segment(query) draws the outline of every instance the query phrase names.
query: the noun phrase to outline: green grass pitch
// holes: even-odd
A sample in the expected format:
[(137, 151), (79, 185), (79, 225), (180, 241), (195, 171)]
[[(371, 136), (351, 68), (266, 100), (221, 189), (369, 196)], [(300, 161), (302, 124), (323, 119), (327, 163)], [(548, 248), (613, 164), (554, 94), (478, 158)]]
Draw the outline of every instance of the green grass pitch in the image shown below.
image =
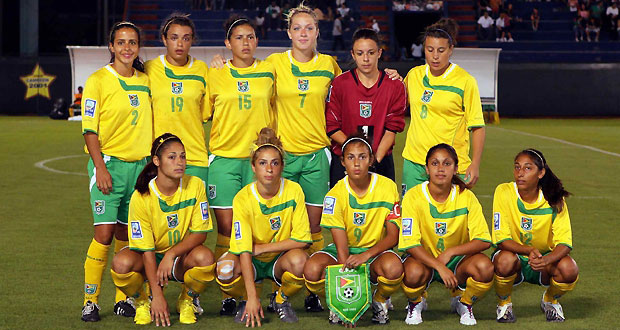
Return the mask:
[[(86, 163), (79, 123), (28, 117), (0, 117), (0, 145), (2, 149), (0, 160), (0, 214), (2, 251), (0, 258), (2, 273), (0, 281), (0, 328), (51, 329), (83, 328), (98, 329), (133, 328), (132, 320), (112, 315), (113, 284), (106, 269), (100, 302), (102, 321), (95, 324), (86, 324), (80, 320), (83, 286), (83, 261), (93, 232), (88, 203)], [(567, 320), (564, 324), (547, 324), (539, 306), (543, 288), (524, 284), (515, 288), (513, 298), (517, 324), (501, 325), (495, 322), (495, 297), (492, 291), (474, 307), (479, 328), (599, 329), (620, 328), (617, 311), (620, 306), (619, 274), (620, 246), (618, 219), (620, 212), (619, 194), (620, 144), (620, 119), (502, 119), (501, 125), (488, 126), (480, 180), (474, 190), (482, 204), (487, 221), (491, 219), (493, 190), (497, 184), (512, 180), (512, 163), (515, 153), (527, 147), (534, 147), (543, 151), (550, 165), (574, 196), (568, 199), (573, 231), (574, 250), (572, 254), (580, 268), (580, 279), (574, 291), (561, 299)], [(423, 314), (424, 323), (416, 328), (461, 328), (457, 316), (448, 313), (448, 292), (435, 283), (429, 291), (429, 310)], [(220, 294), (216, 285), (211, 285), (201, 298), (205, 313), (194, 326), (180, 326), (177, 314), (172, 314), (173, 328), (241, 329), (231, 318), (218, 317)], [(302, 310), (303, 298), (299, 295), (292, 300), (300, 319), (299, 325), (284, 325), (310, 329), (328, 328), (327, 313), (307, 314)], [(412, 329), (404, 324), (404, 296), (401, 290), (392, 298), (397, 309), (390, 313), (391, 321), (389, 328)], [(398, 135), (396, 149), (397, 182), (400, 182), (402, 163), (401, 153), (405, 137), (404, 133)], [(165, 292), (172, 307), (179, 292), (178, 284), (171, 284)], [(274, 314), (268, 314), (264, 328), (273, 329), (283, 326)], [(47, 168), (67, 173), (54, 172), (35, 167), (35, 163), (58, 157), (65, 157), (43, 163)], [(368, 311), (358, 325), (363, 328), (373, 326)], [(212, 248), (215, 243), (215, 234), (210, 234), (206, 244)], [(264, 297), (270, 285), (265, 285)]]

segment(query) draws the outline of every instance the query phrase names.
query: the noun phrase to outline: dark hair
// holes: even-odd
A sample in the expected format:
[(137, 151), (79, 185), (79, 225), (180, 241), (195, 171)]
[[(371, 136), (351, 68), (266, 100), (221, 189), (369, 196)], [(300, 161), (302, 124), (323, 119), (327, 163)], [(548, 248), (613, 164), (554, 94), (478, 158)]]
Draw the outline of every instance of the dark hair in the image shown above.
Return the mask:
[(356, 133), (349, 135), (343, 144), (342, 153), (342, 154), (344, 158), (346, 148), (351, 145), (357, 143), (363, 144), (365, 146), (369, 149), (369, 154), (374, 157), (373, 151), (370, 144), (368, 140), (364, 134), (360, 132), (356, 132)]
[(249, 25), (253, 30), (257, 30), (254, 24), (249, 18), (244, 15), (233, 14), (235, 15), (231, 15), (225, 22), (224, 25), (224, 29), (226, 33), (226, 39), (230, 41), (231, 34), (234, 28), (238, 26), (245, 25)]
[(425, 30), (422, 39), (424, 45), (427, 37), (441, 38), (448, 39), (450, 46), (456, 46), (457, 42), (458, 30), (458, 24), (454, 19), (450, 18), (441, 18), (439, 21), (425, 28)]
[(378, 33), (375, 31), (371, 29), (367, 28), (358, 28), (354, 33), (352, 39), (352, 47), (355, 42), (360, 39), (368, 39), (372, 40), (376, 42), (378, 48), (381, 49), (381, 46)]
[(284, 163), (284, 159), (282, 142), (276, 135), (275, 131), (269, 127), (265, 127), (260, 130), (257, 138), (254, 142), (256, 147), (252, 149), (251, 156), (251, 164), (254, 165), (256, 160), (258, 156), (258, 151), (265, 148), (271, 148), (279, 152), (281, 162)]
[(162, 152), (166, 149), (168, 145), (174, 142), (179, 142), (182, 146), (183, 144), (180, 138), (170, 133), (165, 133), (160, 136), (156, 138), (152, 144), (151, 153), (151, 160), (147, 163), (142, 171), (139, 175), (135, 184), (135, 188), (140, 194), (147, 195), (149, 194), (149, 189), (148, 185), (153, 178), (157, 176), (158, 171), (157, 167), (153, 162), (153, 158), (156, 156), (161, 159)]
[[(458, 156), (454, 148), (449, 145), (444, 143), (440, 143), (430, 148), (426, 156), (425, 163), (427, 167), (430, 159), (435, 152), (439, 150), (443, 150), (447, 152), (454, 162), (455, 167), (459, 166), (458, 165)], [(451, 180), (452, 184), (458, 185), (461, 192), (466, 188), (465, 182), (455, 172)]]
[(187, 14), (178, 12), (174, 12), (168, 16), (162, 23), (160, 30), (160, 35), (165, 38), (167, 38), (167, 34), (169, 29), (172, 24), (176, 24), (182, 26), (187, 26), (191, 28), (193, 41), (194, 42), (197, 38), (196, 34), (196, 30), (194, 22), (189, 18), (190, 14)]
[[(128, 28), (132, 29), (137, 33), (138, 37), (138, 47), (141, 43), (141, 31), (139, 27), (132, 23), (127, 21), (122, 22), (118, 22), (114, 24), (110, 32), (109, 37), (109, 44), (114, 44), (114, 40), (115, 38), (116, 32), (122, 28)], [(132, 67), (137, 70), (141, 72), (145, 72), (143, 63), (139, 56), (137, 56), (132, 63)], [(110, 50), (111, 56), (110, 63), (113, 63), (115, 59), (114, 53)]]
[(520, 155), (526, 155), (530, 157), (536, 166), (540, 169), (545, 169), (545, 175), (539, 180), (538, 185), (542, 191), (545, 198), (552, 208), (557, 212), (561, 212), (564, 205), (564, 198), (569, 196), (572, 194), (564, 189), (562, 182), (552, 171), (548, 165), (544, 155), (538, 150), (531, 148), (520, 151), (515, 157), (515, 161)]

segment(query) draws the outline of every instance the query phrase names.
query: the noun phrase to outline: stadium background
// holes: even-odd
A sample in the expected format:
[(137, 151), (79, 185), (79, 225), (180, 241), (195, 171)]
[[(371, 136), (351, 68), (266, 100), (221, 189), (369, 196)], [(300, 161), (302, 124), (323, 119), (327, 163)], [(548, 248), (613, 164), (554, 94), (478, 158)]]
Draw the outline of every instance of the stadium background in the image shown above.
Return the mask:
[[(0, 283), (0, 328), (84, 328), (77, 316), (81, 303), (84, 252), (92, 235), (85, 170), (87, 157), (83, 153), (79, 124), (45, 118), (57, 98), (72, 99), (70, 65), (66, 45), (104, 45), (108, 27), (115, 21), (128, 18), (145, 27), (146, 45), (158, 45), (156, 33), (160, 20), (174, 9), (189, 11), (185, 0), (147, 1), (102, 0), (83, 2), (21, 0), (17, 1), (0, 0), (1, 17), (0, 32), (0, 89), (3, 95), (0, 99), (0, 186), (2, 193), (0, 205), (0, 240), (4, 248), (0, 258), (3, 274)], [(571, 212), (575, 250), (572, 254), (580, 266), (581, 276), (577, 288), (562, 301), (567, 318), (564, 328), (618, 328), (617, 310), (620, 286), (617, 282), (620, 251), (617, 220), (620, 209), (617, 200), (620, 127), (620, 93), (617, 88), (620, 75), (620, 48), (617, 41), (602, 41), (597, 44), (574, 43), (566, 34), (551, 32), (537, 40), (524, 31), (514, 32), (516, 43), (478, 42), (467, 37), (471, 29), (464, 28), (460, 41), (462, 46), (504, 48), (500, 57), (498, 90), (501, 124), (488, 126), (480, 181), (474, 190), (482, 203), (486, 218), (490, 219), (493, 189), (497, 184), (511, 180), (512, 156), (527, 146), (543, 150), (553, 169), (575, 195), (567, 201)], [(378, 19), (388, 50), (385, 64), (398, 69), (403, 77), (412, 66), (422, 63), (408, 59), (399, 62), (398, 50), (408, 37), (419, 35), (422, 27), (441, 16), (460, 17), (472, 15), (464, 8), (474, 1), (445, 1), (441, 12), (397, 13), (391, 10), (391, 2), (353, 0), (349, 6), (361, 12), (364, 7)], [(546, 323), (538, 305), (542, 289), (524, 285), (515, 290), (515, 305), (519, 327), (557, 328)], [(221, 23), (231, 12), (225, 11), (193, 11), (192, 16), (199, 24), (200, 45), (222, 45)], [(447, 314), (447, 294), (436, 285), (431, 288), (430, 310), (424, 314), (423, 328), (437, 326), (444, 328), (458, 327), (457, 318)], [(222, 328), (237, 326), (230, 320), (217, 317), (219, 294), (213, 284), (203, 296), (203, 305), (207, 311), (195, 326)], [(111, 315), (113, 285), (106, 274), (101, 300), (103, 321), (90, 328), (117, 328), (130, 326), (130, 321)], [(491, 293), (475, 307), (480, 328), (494, 328), (495, 300)], [(45, 74), (32, 82), (49, 86), (49, 98), (27, 89), (21, 78), (31, 76), (38, 62)], [(300, 327), (317, 329), (326, 325), (326, 314), (310, 315), (300, 312)], [(397, 309), (391, 313), (392, 327), (404, 328), (404, 296), (400, 292), (395, 298)], [(259, 45), (288, 46), (284, 31), (271, 31)], [(331, 53), (331, 24), (321, 23), (320, 51)], [(348, 66), (347, 53), (335, 52), (343, 68)], [(178, 293), (178, 287), (173, 285), (166, 291), (170, 302)], [(396, 155), (402, 150), (405, 134), (398, 134)], [(281, 326), (272, 314), (267, 329)], [(402, 159), (396, 156), (399, 183)], [(215, 235), (210, 235), (206, 244), (214, 246)], [(298, 310), (302, 300), (297, 296), (293, 304)], [(529, 2), (513, 2), (527, 9)], [(360, 325), (371, 325), (367, 315)], [(541, 4), (553, 10), (555, 2)], [(244, 5), (228, 1), (238, 9)], [(365, 24), (364, 16), (360, 16), (359, 25)], [(345, 31), (345, 41), (352, 35)], [(244, 12), (251, 17), (255, 11)]]

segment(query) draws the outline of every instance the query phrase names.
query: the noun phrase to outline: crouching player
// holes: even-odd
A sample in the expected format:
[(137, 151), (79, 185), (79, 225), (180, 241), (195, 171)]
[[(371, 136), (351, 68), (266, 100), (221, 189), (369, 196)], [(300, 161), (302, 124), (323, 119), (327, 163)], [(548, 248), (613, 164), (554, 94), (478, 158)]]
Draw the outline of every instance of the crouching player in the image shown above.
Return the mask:
[(285, 322), (297, 322), (298, 319), (288, 299), (304, 287), (303, 269), (308, 256), (303, 250), (312, 244), (308, 217), (303, 192), (299, 184), (281, 177), (284, 165), (282, 144), (271, 128), (263, 128), (260, 132), (251, 156), (251, 166), (257, 180), (238, 191), (233, 201), (233, 225), (229, 251), (217, 261), (217, 281), (222, 291), (236, 299), (241, 299), (234, 321), (248, 325), (261, 325), (260, 319), (264, 317), (254, 282), (264, 279), (273, 279), (280, 287), (275, 298), (275, 307), (280, 319)]
[[(197, 298), (214, 277), (213, 273), (215, 266), (213, 253), (203, 245), (207, 232), (213, 231), (209, 214), (204, 182), (196, 177), (185, 175), (186, 159), (184, 146), (179, 138), (167, 132), (154, 141), (151, 150), (152, 159), (137, 178), (136, 189), (132, 196), (129, 209), (129, 249), (124, 249), (114, 257), (111, 272), (115, 285), (127, 295), (136, 299), (136, 313), (134, 320), (136, 324), (148, 324), (155, 320), (156, 325), (169, 326), (170, 322), (168, 306), (163, 293), (163, 288), (171, 280), (183, 283), (182, 291), (177, 302), (177, 310), (180, 314), (180, 323), (191, 324), (196, 322), (195, 312), (199, 312)], [(148, 297), (144, 286), (145, 276), (151, 286), (152, 302)]]
[(514, 167), (514, 182), (500, 184), (496, 189), (493, 201), (494, 222), (493, 229), (493, 241), (499, 248), (494, 255), (496, 293), (499, 300), (497, 311), (497, 321), (503, 323), (514, 323), (516, 319), (512, 309), (511, 296), (513, 284), (525, 281), (534, 284), (549, 286), (542, 297), (541, 306), (548, 322), (564, 322), (564, 316), (562, 308), (558, 301), (560, 297), (573, 289), (578, 279), (579, 271), (576, 262), (568, 255), (572, 249), (572, 234), (568, 210), (564, 200), (569, 194), (564, 188), (561, 181), (553, 174), (541, 152), (534, 149), (522, 150), (515, 158)]
[[(403, 275), (403, 269), (398, 255), (390, 249), (396, 245), (398, 240), (399, 196), (396, 184), (386, 177), (368, 171), (374, 160), (372, 148), (363, 135), (358, 133), (346, 139), (342, 148), (342, 163), (348, 175), (337, 183), (328, 193), (324, 202), (321, 223), (321, 227), (330, 229), (334, 243), (313, 254), (308, 261), (304, 270), (306, 284), (310, 291), (321, 296), (325, 297), (325, 268), (330, 265), (343, 264), (343, 267), (352, 269), (364, 263), (369, 263), (371, 282), (378, 285), (373, 297), (373, 322), (383, 324), (389, 321), (386, 300), (399, 288)], [(330, 311), (329, 322), (333, 324), (340, 322), (339, 316)]]
[(408, 253), (404, 260), (405, 275), (402, 286), (409, 302), (405, 321), (408, 325), (422, 323), (421, 313), (426, 307), (425, 291), (430, 282), (437, 281), (445, 285), (452, 292), (451, 310), (460, 314), (460, 323), (466, 325), (475, 325), (476, 321), (472, 309), (472, 304), (491, 288), (493, 281), (493, 265), (488, 257), (480, 252), (490, 247), (490, 234), (479, 203), (473, 192), (465, 188), (465, 183), (457, 176), (458, 162), (457, 155), (453, 147), (442, 143), (431, 148), (426, 155), (426, 170), (429, 180), (409, 190), (403, 197), (401, 229), (399, 239), (399, 249)]

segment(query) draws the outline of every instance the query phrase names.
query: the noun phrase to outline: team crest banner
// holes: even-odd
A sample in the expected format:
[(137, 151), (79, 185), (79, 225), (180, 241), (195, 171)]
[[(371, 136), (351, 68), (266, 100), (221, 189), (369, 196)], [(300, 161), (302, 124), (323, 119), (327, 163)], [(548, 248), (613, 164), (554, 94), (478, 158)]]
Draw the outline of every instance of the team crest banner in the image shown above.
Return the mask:
[(328, 266), (326, 272), (326, 301), (329, 309), (335, 313), (345, 322), (353, 324), (357, 321), (370, 306), (372, 297), (369, 276), (369, 268), (367, 264), (363, 264), (355, 269), (347, 269), (343, 270), (341, 265)]

